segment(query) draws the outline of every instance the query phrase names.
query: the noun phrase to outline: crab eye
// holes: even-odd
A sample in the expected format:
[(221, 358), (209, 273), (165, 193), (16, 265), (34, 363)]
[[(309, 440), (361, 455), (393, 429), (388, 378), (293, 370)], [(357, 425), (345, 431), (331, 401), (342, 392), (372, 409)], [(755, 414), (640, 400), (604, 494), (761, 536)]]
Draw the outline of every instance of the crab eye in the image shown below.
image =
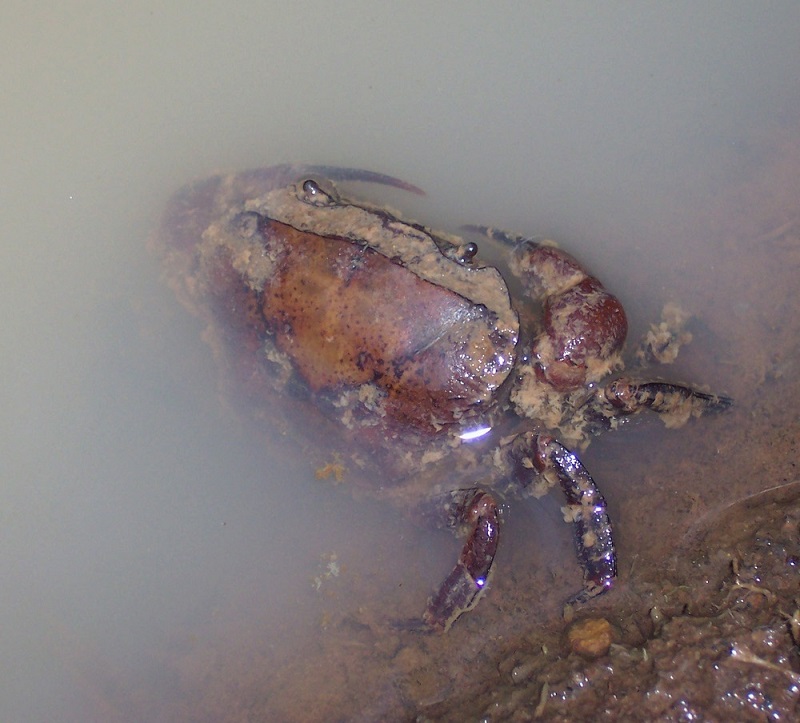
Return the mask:
[(477, 243), (473, 242), (468, 242), (461, 250), (461, 259), (462, 263), (468, 263), (477, 255), (478, 251), (478, 247)]
[(313, 197), (322, 192), (317, 182), (312, 179), (307, 179), (302, 185), (304, 191), (308, 196)]
[(333, 196), (323, 190), (321, 186), (313, 179), (307, 179), (302, 184), (302, 188), (305, 202), (317, 206), (323, 206), (330, 205), (335, 202)]
[(478, 252), (478, 246), (475, 242), (470, 242), (462, 245), (456, 245), (445, 243), (440, 247), (441, 252), (449, 259), (463, 265), (469, 265)]

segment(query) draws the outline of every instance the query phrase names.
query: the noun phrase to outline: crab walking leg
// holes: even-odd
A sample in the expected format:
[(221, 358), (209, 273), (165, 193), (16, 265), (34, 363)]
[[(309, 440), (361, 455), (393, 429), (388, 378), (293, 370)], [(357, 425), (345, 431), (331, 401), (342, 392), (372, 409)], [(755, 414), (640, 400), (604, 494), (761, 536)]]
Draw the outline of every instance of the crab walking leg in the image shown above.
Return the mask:
[(515, 438), (510, 451), (518, 481), (526, 487), (538, 474), (559, 483), (566, 497), (569, 519), (573, 522), (576, 548), (584, 576), (584, 589), (570, 598), (569, 603), (582, 603), (608, 590), (616, 578), (616, 557), (612, 534), (612, 528), (605, 501), (593, 480), (579, 458), (551, 436), (528, 433)]
[(486, 588), (499, 541), (499, 510), (494, 498), (486, 492), (477, 488), (454, 490), (446, 495), (444, 505), (436, 514), (445, 526), (454, 528), (466, 526), (469, 531), (457, 563), (438, 590), (429, 600), (422, 620), (432, 628), (446, 632), (460, 615), (473, 608)]
[(607, 383), (602, 391), (601, 400), (612, 407), (620, 414), (632, 414), (645, 409), (650, 409), (660, 414), (673, 415), (682, 422), (687, 420), (690, 416), (699, 416), (705, 411), (715, 411), (730, 407), (734, 401), (728, 397), (702, 392), (686, 386), (661, 382), (638, 382), (625, 378), (620, 378)]

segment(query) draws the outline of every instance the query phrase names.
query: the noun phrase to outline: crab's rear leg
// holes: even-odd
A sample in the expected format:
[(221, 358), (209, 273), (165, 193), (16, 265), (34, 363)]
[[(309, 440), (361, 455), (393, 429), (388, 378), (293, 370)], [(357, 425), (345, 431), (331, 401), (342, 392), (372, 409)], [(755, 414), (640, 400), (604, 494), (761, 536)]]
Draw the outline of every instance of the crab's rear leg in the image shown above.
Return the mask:
[(570, 451), (552, 437), (529, 432), (518, 436), (511, 444), (509, 452), (516, 481), (524, 487), (528, 486), (540, 475), (553, 484), (559, 484), (567, 500), (567, 518), (573, 523), (577, 555), (583, 571), (584, 588), (569, 599), (568, 603), (582, 603), (608, 590), (616, 578), (616, 556), (612, 533), (612, 528), (605, 501), (592, 478), (576, 454)]
[(474, 607), (486, 587), (496, 552), (499, 538), (499, 511), (497, 503), (490, 494), (478, 488), (456, 490), (435, 499), (436, 505), (433, 512), (434, 522), (439, 526), (467, 530), (467, 539), (462, 549), (457, 563), (438, 590), (429, 600), (423, 619), (428, 626), (436, 630), (446, 631), (460, 615)]

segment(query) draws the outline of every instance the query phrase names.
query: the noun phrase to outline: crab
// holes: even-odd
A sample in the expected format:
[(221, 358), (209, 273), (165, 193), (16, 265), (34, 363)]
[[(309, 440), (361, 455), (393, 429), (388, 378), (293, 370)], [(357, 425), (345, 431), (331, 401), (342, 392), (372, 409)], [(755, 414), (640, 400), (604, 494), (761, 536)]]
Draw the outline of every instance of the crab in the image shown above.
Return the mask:
[(567, 602), (581, 604), (611, 588), (617, 575), (616, 555), (606, 501), (578, 456), (592, 436), (647, 408), (660, 414), (670, 427), (730, 405), (731, 399), (682, 385), (622, 376), (627, 320), (622, 304), (572, 256), (550, 241), (535, 240), (480, 226), (464, 227), (463, 233), (488, 238), (503, 249), (507, 261), (495, 265), (480, 262), (477, 243), (403, 219), (383, 206), (342, 198), (333, 182), (371, 182), (422, 194), (418, 188), (389, 176), (361, 170), (319, 166), (282, 165), (211, 177), (187, 185), (172, 197), (151, 243), (163, 258), (166, 277), (185, 305), (207, 323), (205, 334), (231, 385), (246, 399), (255, 418), (274, 417), (318, 440), (323, 432), (340, 440), (336, 458), (362, 468), (362, 485), (411, 513), (466, 536), (456, 564), (429, 601), (420, 621), (423, 628), (445, 631), (480, 599), (487, 587), (501, 533), (501, 506), (513, 491), (538, 497), (557, 485), (566, 499), (565, 518), (572, 526), (584, 586)]

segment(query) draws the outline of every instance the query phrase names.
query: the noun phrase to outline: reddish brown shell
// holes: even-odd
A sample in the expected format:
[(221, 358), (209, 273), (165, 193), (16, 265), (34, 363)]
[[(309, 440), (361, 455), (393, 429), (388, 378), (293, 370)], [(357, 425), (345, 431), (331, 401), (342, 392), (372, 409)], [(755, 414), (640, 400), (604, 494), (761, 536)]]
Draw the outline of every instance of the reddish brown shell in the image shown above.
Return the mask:
[[(448, 273), (458, 274), (463, 289), (463, 276), (474, 271), (455, 261), (445, 260), (431, 237), (430, 245), (438, 259), (436, 269), (437, 283), (410, 270), (401, 259), (381, 253), (361, 238), (344, 238), (329, 231), (322, 219), (316, 228), (314, 209), (299, 208), (313, 229), (300, 229), (271, 217), (262, 200), (271, 189), (302, 179), (310, 169), (284, 166), (198, 182), (178, 193), (168, 208), (159, 238), (172, 282), (187, 305), (210, 322), (207, 336), (245, 386), (262, 396), (260, 386), (304, 388), (328, 413), (349, 426), (379, 427), (389, 432), (404, 427), (432, 433), (487, 410), (514, 365), (518, 327), (507, 322), (498, 329), (496, 311), (448, 288)], [(382, 209), (375, 216), (375, 224), (393, 230), (402, 246), (404, 223)], [(509, 303), (506, 285), (493, 269), (474, 269), (475, 274), (491, 279), (491, 292)], [(424, 229), (414, 224), (415, 243)]]
[(279, 247), (281, 259), (273, 277), (264, 286), (261, 311), (280, 351), (287, 353), (300, 376), (315, 393), (371, 384), (387, 396), (380, 411), (397, 420), (417, 425), (453, 423), (470, 408), (490, 401), (493, 389), (483, 368), (494, 363), (497, 351), (491, 312), (448, 289), (423, 279), (369, 247), (301, 231), (266, 218), (259, 229), (266, 246)]

